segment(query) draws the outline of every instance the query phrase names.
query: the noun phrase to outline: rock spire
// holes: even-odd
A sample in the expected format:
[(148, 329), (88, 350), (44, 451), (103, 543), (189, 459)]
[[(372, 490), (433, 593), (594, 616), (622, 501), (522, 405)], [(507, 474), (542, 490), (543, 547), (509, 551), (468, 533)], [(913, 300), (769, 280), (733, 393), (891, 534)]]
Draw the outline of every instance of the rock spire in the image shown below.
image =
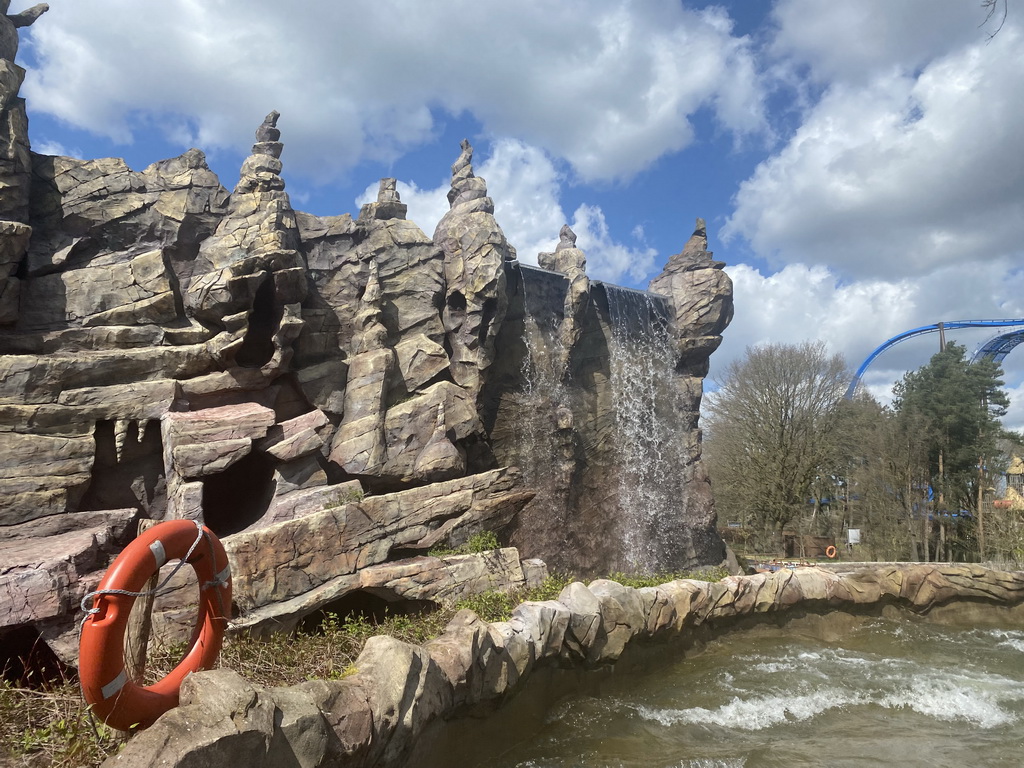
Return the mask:
[(680, 366), (699, 376), (706, 375), (709, 355), (721, 344), (721, 334), (733, 318), (732, 282), (724, 270), (724, 262), (714, 260), (711, 252), (707, 250), (706, 223), (698, 217), (693, 233), (679, 253), (670, 257), (663, 271), (650, 282), (649, 291), (670, 297), (674, 313), (674, 325)]
[(538, 255), (538, 263), (543, 268), (564, 274), (569, 282), (563, 306), (563, 317), (559, 331), (559, 369), (563, 377), (569, 375), (569, 361), (572, 350), (579, 340), (582, 332), (582, 315), (588, 305), (590, 292), (590, 281), (585, 272), (586, 260), (584, 252), (576, 246), (577, 236), (566, 223), (559, 232), (559, 241), (554, 253), (542, 253)]
[(24, 100), (18, 96), (26, 71), (15, 63), (19, 42), (18, 29), (30, 25), (50, 7), (44, 3), (18, 14), (8, 15), (9, 0), (1, 0), (0, 5), (0, 326), (17, 321), (20, 292), (20, 281), (15, 275), (27, 252), (32, 229), (28, 224), (29, 194), (32, 168), (28, 135), (28, 122)]
[(508, 305), (506, 285), (505, 262), (516, 257), (493, 215), (494, 203), (488, 196), (485, 180), (474, 175), (472, 167), (472, 147), (467, 140), (462, 140), (460, 156), (452, 166), (452, 184), (448, 196), (451, 207), (438, 224), (434, 234), (434, 241), (444, 253), (446, 295), (442, 318), (451, 350), (451, 368), (454, 381), (478, 398), (483, 385), (483, 375), (494, 359), (494, 344)]

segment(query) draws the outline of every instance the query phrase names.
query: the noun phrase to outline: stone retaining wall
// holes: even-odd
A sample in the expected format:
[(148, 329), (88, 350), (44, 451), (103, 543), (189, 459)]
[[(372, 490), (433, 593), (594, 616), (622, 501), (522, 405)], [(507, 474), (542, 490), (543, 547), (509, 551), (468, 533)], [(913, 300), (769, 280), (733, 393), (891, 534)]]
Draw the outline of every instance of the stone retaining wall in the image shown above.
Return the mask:
[(183, 684), (180, 707), (170, 712), (104, 764), (105, 768), (242, 764), (249, 768), (293, 766), (397, 766), (417, 764), (414, 755), (428, 727), (457, 717), (501, 708), (520, 693), (528, 680), (556, 670), (600, 670), (612, 667), (627, 649), (670, 650), (704, 631), (807, 614), (873, 614), (892, 606), (923, 614), (961, 604), (1004, 612), (1007, 623), (1021, 622), (1021, 612), (1008, 610), (1024, 603), (1024, 572), (1001, 572), (970, 565), (877, 566), (845, 575), (814, 567), (729, 578), (717, 583), (683, 580), (635, 590), (607, 580), (569, 584), (556, 600), (520, 604), (509, 621), (487, 624), (469, 610), (458, 613), (441, 636), (419, 648), (385, 636), (371, 638), (356, 663), (358, 672), (339, 681), (312, 681), (286, 688), (261, 689), (226, 668), (192, 675)]

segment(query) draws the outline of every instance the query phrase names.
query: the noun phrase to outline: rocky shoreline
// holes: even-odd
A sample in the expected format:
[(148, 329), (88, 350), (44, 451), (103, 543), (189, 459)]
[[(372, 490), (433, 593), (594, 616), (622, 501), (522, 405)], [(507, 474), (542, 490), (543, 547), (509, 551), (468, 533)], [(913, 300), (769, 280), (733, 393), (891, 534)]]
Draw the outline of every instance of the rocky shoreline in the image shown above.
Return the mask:
[(718, 583), (684, 580), (634, 590), (608, 580), (569, 584), (556, 600), (521, 604), (508, 622), (485, 623), (469, 610), (458, 613), (442, 636), (419, 647), (384, 636), (372, 638), (357, 661), (357, 673), (340, 680), (308, 682), (285, 688), (266, 689), (253, 685), (231, 670), (219, 669), (190, 676), (182, 686), (181, 703), (103, 764), (107, 768), (208, 765), (237, 760), (252, 768), (290, 766), (384, 766), (423, 765), (458, 726), (459, 718), (488, 716), (500, 723), (504, 710), (523, 703), (530, 681), (561, 676), (560, 684), (529, 692), (535, 698), (581, 690), (591, 676), (668, 658), (711, 635), (754, 625), (820, 617), (829, 619), (902, 612), (948, 622), (986, 619), (1008, 625), (1024, 625), (1024, 571), (1004, 572), (973, 565), (879, 565), (843, 575), (818, 567), (726, 578)]

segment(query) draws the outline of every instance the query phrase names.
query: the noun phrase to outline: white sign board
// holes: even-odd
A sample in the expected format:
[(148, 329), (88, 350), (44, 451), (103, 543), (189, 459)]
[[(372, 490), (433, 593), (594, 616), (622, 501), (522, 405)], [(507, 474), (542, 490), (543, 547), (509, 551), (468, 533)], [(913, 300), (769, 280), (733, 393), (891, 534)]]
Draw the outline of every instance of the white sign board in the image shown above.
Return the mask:
[(855, 544), (859, 544), (861, 541), (861, 533), (860, 529), (851, 529), (853, 528), (847, 530), (848, 536), (848, 543), (852, 545)]

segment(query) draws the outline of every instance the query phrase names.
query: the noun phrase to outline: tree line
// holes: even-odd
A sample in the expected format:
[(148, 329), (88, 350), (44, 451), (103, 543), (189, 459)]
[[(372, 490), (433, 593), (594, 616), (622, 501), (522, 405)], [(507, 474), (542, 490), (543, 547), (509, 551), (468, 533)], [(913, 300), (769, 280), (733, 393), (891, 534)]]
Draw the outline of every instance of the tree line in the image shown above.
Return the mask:
[(997, 482), (1015, 453), (1021, 454), (1024, 437), (1003, 429), (1000, 420), (1009, 405), (999, 365), (991, 361), (969, 362), (964, 347), (950, 342), (921, 369), (907, 373), (895, 387), (892, 404), (884, 407), (864, 392), (847, 401), (845, 394), (851, 375), (842, 356), (829, 354), (823, 344), (808, 342), (796, 345), (772, 344), (747, 349), (745, 357), (727, 366), (716, 390), (706, 396), (704, 411), (704, 455), (713, 486), (720, 526), (730, 526), (740, 548), (752, 553), (781, 554), (785, 534), (802, 543), (814, 536), (832, 540), (842, 550), (849, 528), (859, 531), (861, 539), (852, 556), (862, 559), (933, 561), (1024, 560), (1024, 522), (1020, 513), (993, 505)]

